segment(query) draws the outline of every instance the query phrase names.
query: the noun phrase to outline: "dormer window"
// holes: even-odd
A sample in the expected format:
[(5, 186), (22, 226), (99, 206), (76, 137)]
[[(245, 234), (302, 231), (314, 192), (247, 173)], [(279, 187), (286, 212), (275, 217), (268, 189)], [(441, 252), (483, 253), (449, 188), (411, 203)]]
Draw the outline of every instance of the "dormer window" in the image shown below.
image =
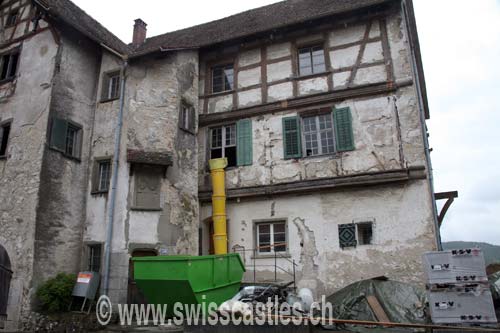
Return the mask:
[(18, 17), (19, 13), (19, 10), (14, 10), (10, 12), (7, 17), (5, 26), (6, 28), (14, 26), (17, 22)]
[(231, 65), (218, 66), (212, 67), (212, 92), (215, 93), (229, 91), (234, 89), (234, 71), (233, 64), (229, 64)]

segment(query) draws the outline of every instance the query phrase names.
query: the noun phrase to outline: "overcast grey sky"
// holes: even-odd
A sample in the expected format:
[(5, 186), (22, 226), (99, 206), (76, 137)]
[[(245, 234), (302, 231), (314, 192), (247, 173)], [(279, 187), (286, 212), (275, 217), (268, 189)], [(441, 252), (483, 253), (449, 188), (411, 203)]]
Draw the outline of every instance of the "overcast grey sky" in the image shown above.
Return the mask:
[[(458, 190), (459, 195), (448, 212), (442, 228), (443, 241), (457, 240), (484, 241), (500, 245), (500, 115), (498, 111), (500, 66), (500, 0), (414, 0), (429, 98), (431, 117), (429, 124), (436, 192)], [(196, 0), (168, 1), (160, 0), (73, 0), (82, 8), (127, 43), (131, 41), (133, 20), (140, 17), (148, 24), (148, 37), (206, 22), (277, 1), (263, 0), (218, 0), (214, 1)]]

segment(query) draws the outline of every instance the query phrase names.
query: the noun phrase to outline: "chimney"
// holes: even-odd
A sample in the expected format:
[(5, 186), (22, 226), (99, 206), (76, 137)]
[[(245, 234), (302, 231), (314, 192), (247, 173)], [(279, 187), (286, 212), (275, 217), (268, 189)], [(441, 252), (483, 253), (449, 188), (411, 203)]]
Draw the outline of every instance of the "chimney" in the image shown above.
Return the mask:
[(144, 43), (145, 39), (146, 39), (147, 29), (147, 25), (141, 18), (135, 20), (134, 28), (133, 33), (133, 40), (132, 42), (133, 46), (138, 46)]

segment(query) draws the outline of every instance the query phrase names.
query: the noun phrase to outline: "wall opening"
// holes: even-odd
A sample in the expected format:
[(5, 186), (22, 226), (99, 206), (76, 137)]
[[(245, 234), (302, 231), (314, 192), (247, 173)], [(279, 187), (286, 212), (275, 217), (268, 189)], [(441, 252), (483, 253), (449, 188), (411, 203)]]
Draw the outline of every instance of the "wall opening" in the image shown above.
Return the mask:
[(127, 300), (128, 304), (148, 304), (148, 303), (145, 297), (139, 289), (134, 279), (133, 280), (134, 272), (134, 266), (132, 258), (136, 257), (140, 257), (157, 256), (158, 254), (156, 250), (152, 249), (139, 249), (133, 251), (131, 257), (129, 261), (129, 274), (128, 281)]
[(12, 274), (10, 259), (7, 252), (4, 247), (0, 243), (0, 329), (4, 327), (4, 323), (7, 318), (7, 307), (10, 285)]

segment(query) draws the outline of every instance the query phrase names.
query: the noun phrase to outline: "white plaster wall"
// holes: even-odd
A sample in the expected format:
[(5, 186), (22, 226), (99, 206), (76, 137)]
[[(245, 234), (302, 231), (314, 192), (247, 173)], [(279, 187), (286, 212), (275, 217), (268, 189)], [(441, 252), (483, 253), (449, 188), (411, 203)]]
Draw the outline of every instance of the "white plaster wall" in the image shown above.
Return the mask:
[[(292, 196), (274, 197), (250, 200), (232, 201), (228, 203), (227, 212), (230, 221), (229, 244), (230, 249), (237, 245), (250, 249), (255, 248), (254, 221), (269, 220), (287, 220), (287, 233), (290, 258), (299, 265), (297, 270), (298, 286), (311, 288), (319, 295), (327, 295), (355, 281), (383, 275), (396, 280), (423, 284), (421, 256), (425, 251), (435, 250), (435, 242), (429, 195), (427, 189), (427, 182), (423, 180), (399, 185)], [(339, 247), (338, 225), (361, 221), (374, 221), (373, 244), (343, 249)], [(257, 259), (257, 278), (261, 280), (274, 278), (274, 269), (262, 265), (273, 265), (274, 259)], [(244, 257), (247, 264), (247, 279), (253, 279), (251, 252)], [(211, 213), (210, 204), (203, 204), (200, 212), (202, 219), (209, 217)], [(278, 265), (291, 272), (290, 262), (278, 258)], [(279, 279), (291, 280), (290, 275), (278, 274)]]

